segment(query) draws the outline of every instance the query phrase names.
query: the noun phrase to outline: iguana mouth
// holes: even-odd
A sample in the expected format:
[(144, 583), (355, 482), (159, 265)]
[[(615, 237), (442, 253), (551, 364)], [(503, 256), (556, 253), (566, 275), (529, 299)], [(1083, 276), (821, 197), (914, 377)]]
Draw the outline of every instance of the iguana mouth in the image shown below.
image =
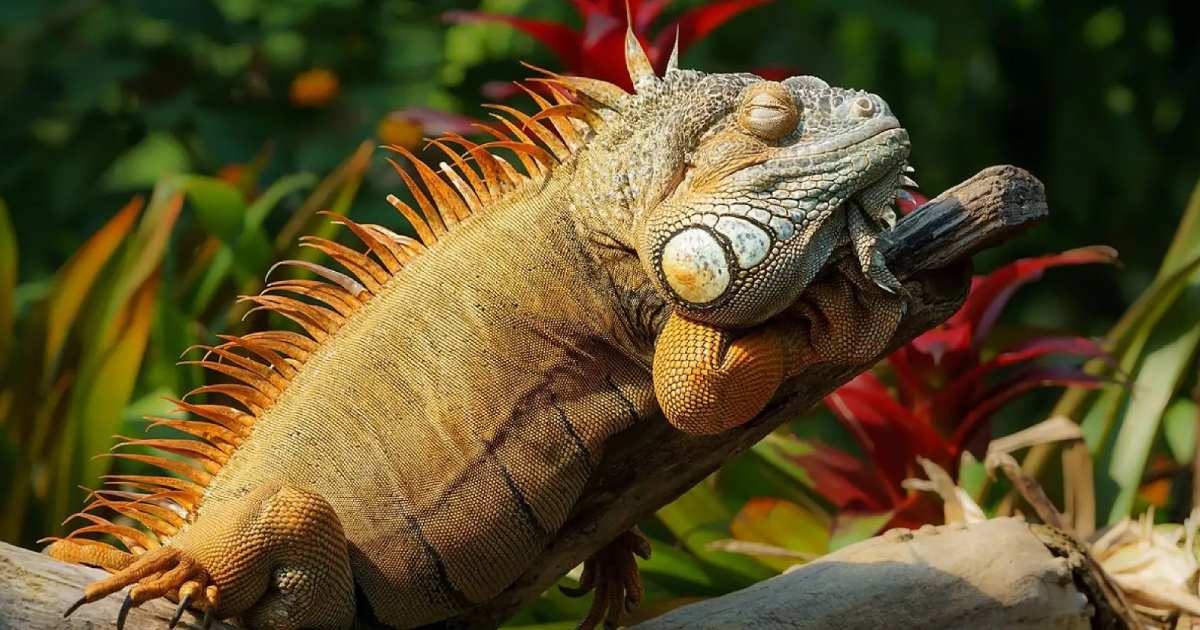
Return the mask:
[(884, 144), (893, 136), (907, 136), (907, 132), (901, 126), (897, 118), (890, 116), (884, 116), (872, 120), (853, 130), (825, 141), (800, 145), (793, 145), (782, 149), (786, 154), (783, 159), (800, 157), (809, 158), (825, 155), (868, 144)]

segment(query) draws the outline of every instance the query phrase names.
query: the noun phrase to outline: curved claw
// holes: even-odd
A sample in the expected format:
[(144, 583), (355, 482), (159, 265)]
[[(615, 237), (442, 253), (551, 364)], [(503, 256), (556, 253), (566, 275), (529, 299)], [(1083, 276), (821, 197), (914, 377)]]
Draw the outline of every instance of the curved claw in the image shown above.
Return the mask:
[(168, 625), (169, 630), (173, 630), (181, 619), (183, 613), (190, 603), (191, 599), (191, 593), (184, 595), (181, 597), (176, 609), (171, 618)]
[(87, 595), (84, 595), (73, 603), (63, 614), (64, 619), (69, 617), (73, 613), (81, 606), (86, 603), (87, 603), (88, 599)]
[(594, 585), (596, 562), (594, 559), (590, 558), (585, 561), (583, 570), (577, 587), (559, 586), (560, 592), (569, 597), (576, 598), (584, 596), (593, 589)]
[(125, 623), (130, 609), (133, 607), (134, 602), (131, 593), (127, 592), (126, 596), (122, 604), (118, 614), (116, 625), (117, 630), (124, 630)]

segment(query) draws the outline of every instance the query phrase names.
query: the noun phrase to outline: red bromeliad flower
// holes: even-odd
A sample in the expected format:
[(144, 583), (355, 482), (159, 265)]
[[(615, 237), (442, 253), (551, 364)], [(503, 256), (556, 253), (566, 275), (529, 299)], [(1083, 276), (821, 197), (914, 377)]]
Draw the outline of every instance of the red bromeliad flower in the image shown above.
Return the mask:
[(1082, 359), (1106, 356), (1102, 347), (1091, 339), (1070, 336), (1029, 339), (1003, 348), (989, 356), (982, 351), (1001, 312), (1017, 288), (1040, 277), (1045, 270), (1056, 266), (1115, 262), (1116, 251), (1096, 245), (1053, 255), (1018, 260), (989, 274), (975, 277), (964, 306), (943, 324), (917, 338), (888, 357), (884, 366), (892, 377), (890, 386), (872, 371), (860, 375), (825, 398), (825, 404), (849, 430), (865, 455), (864, 460), (821, 444), (807, 443), (806, 453), (795, 458), (811, 477), (815, 489), (840, 510), (862, 513), (892, 513), (888, 527), (912, 527), (941, 520), (941, 505), (926, 494), (905, 490), (901, 483), (916, 474), (916, 456), (928, 458), (956, 476), (961, 454), (970, 447), (993, 414), (1016, 397), (1032, 389), (1047, 386), (1099, 386), (1105, 381), (1084, 373), (1079, 365), (1041, 365), (1034, 360), (1050, 356), (1072, 356)]
[[(445, 19), (452, 22), (497, 21), (507, 23), (529, 35), (553, 51), (565, 68), (571, 73), (605, 80), (632, 91), (624, 59), (624, 42), (626, 27), (626, 0), (572, 0), (583, 21), (583, 28), (579, 31), (557, 22), (475, 11), (450, 11), (444, 14)], [(671, 0), (627, 0), (633, 28), (657, 72), (664, 71), (678, 32), (678, 44), (681, 52), (739, 13), (772, 0), (722, 0), (689, 10), (654, 34), (650, 32), (651, 26)]]

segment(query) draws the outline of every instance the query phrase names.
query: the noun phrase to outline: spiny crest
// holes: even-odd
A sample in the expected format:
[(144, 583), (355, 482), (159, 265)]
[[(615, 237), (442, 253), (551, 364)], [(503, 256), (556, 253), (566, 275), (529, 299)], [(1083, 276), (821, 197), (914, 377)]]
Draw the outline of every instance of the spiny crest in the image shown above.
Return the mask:
[[(477, 126), (493, 140), (479, 144), (454, 133), (431, 141), (426, 145), (448, 158), (433, 169), (403, 146), (385, 147), (408, 160), (415, 175), (393, 159), (388, 159), (409, 189), (417, 209), (391, 194), (387, 199), (413, 227), (418, 239), (400, 235), (381, 225), (357, 223), (343, 216), (324, 213), (349, 230), (365, 246), (362, 251), (319, 236), (302, 237), (300, 245), (320, 251), (337, 262), (344, 272), (303, 260), (283, 260), (268, 270), (268, 280), (278, 267), (291, 265), (319, 278), (270, 280), (260, 294), (238, 298), (252, 306), (247, 313), (270, 311), (292, 320), (304, 333), (285, 331), (254, 332), (241, 336), (219, 336), (220, 344), (196, 346), (204, 351), (200, 359), (180, 361), (219, 374), (226, 382), (200, 386), (172, 404), (189, 418), (152, 417), (148, 428), (167, 427), (191, 436), (185, 439), (115, 437), (121, 440), (106, 456), (157, 466), (163, 475), (105, 475), (102, 489), (90, 491), (86, 507), (63, 522), (84, 521), (65, 538), (49, 538), (48, 552), (62, 560), (115, 567), (129, 563), (133, 557), (160, 546), (194, 517), (208, 485), (279, 397), (313, 352), (411, 261), (437, 243), (448, 231), (526, 184), (540, 182), (584, 146), (589, 132), (604, 122), (581, 94), (574, 78), (551, 74), (549, 97), (518, 84), (540, 108), (533, 116), (504, 105), (489, 105), (497, 124)], [(176, 457), (166, 457), (126, 451), (132, 447), (147, 447)], [(125, 551), (88, 536), (108, 535), (120, 542)], [(510, 151), (521, 165), (520, 171), (498, 153)], [(117, 516), (141, 524), (142, 530), (122, 523)], [(116, 515), (110, 519), (96, 514), (101, 511)]]
[(654, 71), (650, 60), (632, 28), (632, 20), (630, 20), (626, 31), (625, 44), (625, 55), (628, 73), (636, 91), (642, 91), (660, 81)]

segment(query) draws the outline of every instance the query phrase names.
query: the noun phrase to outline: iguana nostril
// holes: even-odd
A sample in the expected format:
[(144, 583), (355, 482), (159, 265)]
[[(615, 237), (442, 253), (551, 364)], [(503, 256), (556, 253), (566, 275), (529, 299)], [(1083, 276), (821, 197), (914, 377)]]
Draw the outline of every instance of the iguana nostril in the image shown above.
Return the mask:
[(867, 118), (875, 114), (877, 110), (876, 106), (873, 100), (864, 96), (856, 99), (853, 104), (852, 110), (855, 115), (861, 118)]
[(692, 227), (683, 230), (673, 236), (664, 247), (660, 264), (666, 282), (679, 297), (689, 302), (700, 304), (711, 302), (721, 296), (730, 284), (730, 271), (725, 252), (714, 235), (702, 228)]

